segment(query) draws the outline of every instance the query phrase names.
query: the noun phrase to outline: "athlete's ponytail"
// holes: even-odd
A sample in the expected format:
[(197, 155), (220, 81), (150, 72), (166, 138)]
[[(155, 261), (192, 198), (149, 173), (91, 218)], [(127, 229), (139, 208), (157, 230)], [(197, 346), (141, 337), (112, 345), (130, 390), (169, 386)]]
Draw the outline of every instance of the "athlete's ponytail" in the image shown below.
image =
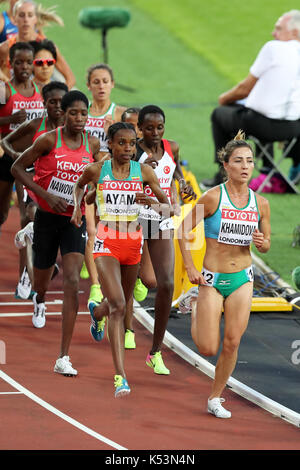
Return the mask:
[(240, 129), (234, 138), (226, 144), (226, 146), (219, 151), (218, 152), (218, 158), (221, 163), (225, 162), (228, 163), (230, 157), (235, 149), (238, 148), (244, 147), (248, 148), (253, 152), (252, 146), (246, 141), (246, 136), (243, 130)]

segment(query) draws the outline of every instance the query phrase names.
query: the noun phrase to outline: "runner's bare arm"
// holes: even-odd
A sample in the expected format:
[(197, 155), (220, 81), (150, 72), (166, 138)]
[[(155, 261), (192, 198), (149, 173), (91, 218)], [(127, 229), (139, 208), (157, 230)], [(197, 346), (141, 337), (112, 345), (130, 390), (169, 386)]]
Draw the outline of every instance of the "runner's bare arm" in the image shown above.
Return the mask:
[(63, 56), (57, 46), (56, 47), (57, 59), (56, 63), (56, 67), (59, 72), (64, 76), (66, 83), (70, 91), (73, 88), (76, 82), (75, 76), (71, 68), (64, 57)]
[(51, 194), (44, 189), (39, 185), (33, 181), (31, 176), (26, 172), (26, 168), (32, 166), (35, 161), (50, 153), (55, 144), (55, 130), (42, 135), (35, 141), (33, 145), (24, 151), (17, 159), (12, 166), (11, 171), (12, 175), (24, 185), (38, 196), (44, 199), (55, 212), (60, 213), (65, 211), (67, 207), (67, 202), (59, 197)]
[(1, 141), (1, 145), (6, 153), (10, 156), (15, 160), (19, 157), (24, 150), (28, 148), (32, 145), (32, 139), (36, 131), (37, 127), (41, 120), (40, 118), (31, 121), (27, 121), (23, 123), (16, 129), (10, 133), (3, 139)]
[(194, 238), (191, 233), (198, 224), (205, 218), (213, 214), (218, 206), (220, 192), (219, 188), (213, 188), (202, 195), (188, 214), (183, 220), (178, 229), (177, 233), (178, 237), (178, 241), (182, 256), (185, 268), (187, 272), (190, 282), (194, 284), (205, 284), (204, 278), (199, 271), (195, 267), (190, 248), (190, 243)]
[(197, 195), (194, 191), (191, 185), (186, 182), (181, 168), (179, 154), (179, 144), (174, 141), (170, 141), (169, 140), (176, 165), (176, 167), (174, 173), (173, 178), (178, 180), (180, 192), (181, 196), (183, 200), (188, 200), (193, 199), (194, 201), (197, 197)]
[(80, 227), (82, 222), (82, 213), (80, 208), (82, 200), (84, 196), (86, 186), (89, 185), (96, 187), (97, 182), (98, 182), (102, 166), (102, 162), (95, 162), (97, 163), (92, 163), (87, 166), (78, 180), (75, 184), (73, 190), (74, 208), (72, 216), (71, 221), (75, 226)]
[(158, 199), (159, 203), (154, 199), (148, 196), (144, 193), (136, 193), (136, 203), (143, 205), (148, 205), (157, 212), (167, 218), (174, 216), (174, 208), (170, 206), (167, 196), (161, 188), (157, 177), (153, 169), (147, 164), (141, 164), (141, 168), (143, 180), (144, 184), (148, 184), (156, 197)]
[(88, 136), (90, 148), (93, 156), (94, 161), (96, 162), (100, 161), (103, 157), (101, 152), (100, 151), (100, 143), (98, 138), (92, 136)]
[(270, 249), (271, 241), (271, 237), (270, 214), (270, 209), (269, 202), (263, 197), (257, 194), (257, 198), (259, 209), (260, 215), (259, 230), (256, 229), (253, 233), (252, 238), (254, 244), (259, 252), (266, 253)]

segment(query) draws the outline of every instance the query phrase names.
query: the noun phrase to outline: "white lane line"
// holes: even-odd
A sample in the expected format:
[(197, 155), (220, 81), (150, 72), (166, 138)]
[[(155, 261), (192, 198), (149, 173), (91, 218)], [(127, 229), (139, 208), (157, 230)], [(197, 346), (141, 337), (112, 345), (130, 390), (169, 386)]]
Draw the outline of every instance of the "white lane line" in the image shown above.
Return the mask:
[[(228, 387), (235, 393), (243, 397), (276, 416), (289, 422), (298, 427), (300, 427), (300, 414), (284, 406), (265, 396), (232, 377), (230, 377), (227, 383)], [(215, 367), (210, 363), (199, 355), (186, 346), (174, 336), (166, 330), (163, 343), (186, 361), (196, 368), (200, 370), (205, 374), (211, 378), (214, 378), (215, 372)], [(147, 330), (153, 333), (154, 328), (154, 319), (142, 308), (138, 302), (134, 299), (134, 316)]]
[[(14, 302), (0, 302), (0, 306), (20, 306), (20, 305), (24, 306), (24, 305), (28, 306), (32, 306), (34, 302), (30, 301), (23, 301), (25, 302), (16, 301)], [(62, 304), (63, 302), (62, 300), (58, 299), (57, 299), (53, 301), (46, 301), (45, 304), (48, 305), (53, 305)]]
[(96, 432), (67, 415), (40, 398), (29, 390), (24, 387), (9, 376), (4, 372), (0, 369), (0, 377), (5, 381), (39, 405), (70, 424), (75, 427), (98, 440), (106, 444), (115, 449), (120, 450), (129, 450)]
[[(31, 312), (20, 312), (18, 313), (0, 313), (0, 318), (9, 317), (19, 317), (28, 316), (32, 316), (33, 313)], [(61, 312), (46, 312), (46, 318), (47, 316), (56, 315), (61, 315)], [(78, 315), (89, 315), (89, 312), (85, 311), (83, 312), (78, 312)]]
[(5, 395), (18, 394), (22, 394), (23, 396), (23, 393), (18, 391), (19, 392), (0, 392), (0, 395)]
[[(0, 291), (0, 296), (3, 295), (15, 295), (15, 291), (10, 291), (4, 292)], [(50, 294), (64, 294), (64, 291), (47, 291), (47, 295)], [(83, 291), (78, 291), (79, 294), (83, 294), (85, 292)]]

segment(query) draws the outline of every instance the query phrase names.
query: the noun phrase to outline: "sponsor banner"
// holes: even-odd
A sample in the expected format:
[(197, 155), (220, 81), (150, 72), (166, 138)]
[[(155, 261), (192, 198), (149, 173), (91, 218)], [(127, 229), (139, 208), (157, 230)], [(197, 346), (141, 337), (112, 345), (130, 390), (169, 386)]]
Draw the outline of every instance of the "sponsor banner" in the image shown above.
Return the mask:
[(244, 211), (232, 209), (224, 209), (223, 207), (222, 212), (222, 219), (226, 219), (238, 221), (251, 222), (258, 222), (258, 213), (253, 211)]
[(102, 191), (120, 191), (124, 192), (128, 191), (133, 192), (143, 192), (143, 185), (141, 181), (103, 181), (103, 182), (99, 187), (101, 186)]

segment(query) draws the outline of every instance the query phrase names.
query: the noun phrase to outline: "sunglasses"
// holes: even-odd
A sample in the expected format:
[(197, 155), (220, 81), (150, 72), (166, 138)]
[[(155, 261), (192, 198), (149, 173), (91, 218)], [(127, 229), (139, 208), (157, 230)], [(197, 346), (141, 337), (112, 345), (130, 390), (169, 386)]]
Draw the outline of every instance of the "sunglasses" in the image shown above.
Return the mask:
[(56, 62), (56, 60), (54, 59), (34, 59), (33, 62), (34, 65), (40, 67), (44, 65), (47, 65), (48, 67), (53, 66)]

